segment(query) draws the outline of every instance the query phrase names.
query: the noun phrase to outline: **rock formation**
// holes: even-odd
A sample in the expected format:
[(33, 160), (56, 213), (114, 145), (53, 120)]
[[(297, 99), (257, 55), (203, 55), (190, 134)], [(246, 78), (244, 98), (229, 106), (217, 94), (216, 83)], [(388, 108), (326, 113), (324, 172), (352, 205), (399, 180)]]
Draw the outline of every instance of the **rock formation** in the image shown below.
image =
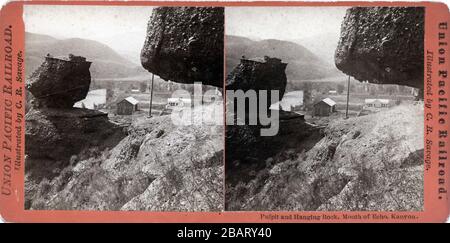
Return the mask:
[(148, 25), (147, 34), (146, 39), (141, 54), (141, 60), (142, 66), (150, 72), (160, 76), (163, 79), (181, 83), (187, 83), (202, 82), (203, 84), (223, 87), (223, 68), (224, 8), (220, 7), (159, 7), (154, 9)]
[[(268, 106), (273, 103), (277, 102), (283, 98), (287, 81), (285, 71), (287, 64), (282, 62), (277, 58), (271, 58), (266, 56), (262, 59), (258, 58), (252, 59), (246, 59), (242, 58), (240, 64), (236, 67), (233, 70), (228, 76), (226, 82), (226, 90), (242, 90), (245, 92), (249, 90), (255, 90), (257, 93), (261, 90), (268, 90)], [(271, 103), (270, 91), (273, 90), (279, 90), (279, 99)]]
[(85, 149), (103, 144), (104, 140), (113, 135), (116, 131), (121, 130), (114, 124), (110, 123), (106, 113), (101, 112), (94, 110), (76, 108), (70, 109), (42, 108), (32, 108), (26, 115), (26, 154), (31, 158), (42, 158), (54, 160), (68, 160), (72, 155), (76, 154)]
[[(322, 128), (296, 121), (281, 119), (279, 134), (272, 137), (258, 137), (252, 126), (227, 126), (226, 175), (226, 210), (292, 211), (313, 211), (317, 210), (336, 211), (359, 211), (363, 210), (378, 211), (423, 211), (423, 106), (404, 104), (385, 111), (361, 117), (346, 119), (335, 119), (326, 127)], [(336, 66), (344, 72), (362, 81), (367, 80), (372, 83), (407, 85), (423, 89), (423, 24), (424, 12), (423, 8), (350, 8), (342, 25), (341, 37), (335, 56)]]
[(90, 70), (91, 62), (86, 61), (84, 57), (70, 55), (68, 60), (55, 58), (47, 56), (41, 66), (31, 75), (26, 84), (27, 88), (34, 96), (35, 105), (54, 108), (69, 108), (73, 107), (74, 103), (85, 98), (89, 90), (91, 79)]
[[(256, 153), (247, 156), (259, 156), (254, 159), (256, 163), (242, 163), (245, 161), (227, 161), (226, 176), (227, 185), (226, 210), (284, 211), (423, 211), (423, 147), (423, 106), (408, 104), (398, 106), (382, 112), (344, 120), (340, 119), (333, 120), (327, 127), (309, 133), (298, 124), (278, 138), (278, 142), (273, 140), (266, 144), (266, 150), (259, 150), (267, 155), (267, 150), (271, 150), (275, 147), (282, 146), (268, 157), (264, 157)], [(230, 152), (227, 147), (227, 159)]]
[[(240, 63), (228, 74), (225, 84), (226, 91), (234, 91), (241, 90), (244, 92), (251, 90), (255, 90), (258, 100), (257, 107), (259, 108), (259, 91), (267, 91), (267, 98), (266, 102), (268, 110), (270, 105), (281, 100), (284, 94), (287, 82), (285, 71), (287, 63), (283, 63), (280, 59), (266, 56), (262, 58), (245, 59), (245, 57), (241, 58)], [(271, 91), (279, 91), (278, 99), (272, 100)], [(251, 112), (259, 112), (259, 110), (254, 111), (249, 110), (248, 103), (247, 101), (245, 111), (247, 115)], [(237, 100), (235, 97), (234, 102), (234, 112), (237, 112)], [(227, 110), (229, 116), (232, 112), (232, 107), (228, 107)], [(230, 106), (232, 104), (229, 99), (226, 106)]]
[(425, 11), (423, 7), (353, 7), (348, 9), (341, 28), (341, 36), (335, 54), (335, 63), (337, 68), (361, 81), (368, 81), (372, 83), (405, 85), (421, 89), (423, 89), (424, 55), (424, 13)]
[[(126, 137), (114, 140), (110, 137), (105, 140), (105, 146), (96, 146), (71, 157), (71, 165), (61, 169), (57, 168), (57, 175), (53, 177), (47, 177), (39, 182), (32, 174), (27, 173), (26, 188), (26, 209), (46, 210), (128, 210), (169, 211), (223, 211), (223, 127), (214, 127), (193, 125), (189, 126), (178, 126), (172, 123), (170, 116), (160, 116), (149, 119), (145, 116), (137, 116), (127, 130)], [(36, 162), (50, 164), (42, 160), (34, 159), (30, 162)], [(106, 145), (112, 145), (111, 149), (103, 149)], [(78, 136), (86, 136), (82, 133)]]
[(305, 123), (303, 117), (295, 113), (280, 111), (279, 124), (279, 130), (277, 135), (273, 136), (260, 136), (260, 130), (265, 127), (258, 125), (228, 125), (226, 129), (226, 152), (227, 166), (232, 165), (233, 161), (238, 161), (240, 163), (259, 163), (269, 157), (290, 146), (288, 141), (293, 141), (290, 145), (299, 147), (303, 139), (314, 133), (317, 129)]
[(117, 144), (125, 135), (122, 128), (108, 121), (107, 114), (99, 111), (77, 108), (73, 108), (74, 103), (85, 98), (88, 93), (91, 79), (89, 68), (91, 63), (86, 61), (85, 58), (70, 55), (68, 60), (59, 59), (48, 56), (40, 67), (31, 76), (27, 82), (27, 89), (31, 93), (26, 115), (25, 143), (26, 163), (25, 167), (26, 177), (26, 197), (28, 204), (35, 194), (37, 186), (42, 180), (50, 180), (61, 175), (61, 171), (69, 165), (73, 165), (78, 161), (98, 153)]
[[(265, 127), (259, 124), (255, 125), (250, 125), (246, 121), (246, 125), (233, 125), (229, 124), (226, 131), (227, 167), (232, 170), (234, 161), (239, 161), (239, 163), (246, 163), (259, 162), (267, 157), (271, 156), (284, 146), (287, 136), (293, 135), (298, 137), (299, 141), (309, 133), (309, 127), (303, 122), (303, 117), (295, 113), (280, 111), (280, 120), (279, 131), (276, 136), (264, 137), (260, 136), (260, 130)], [(266, 56), (265, 58), (247, 59), (242, 58), (240, 63), (228, 76), (226, 82), (226, 90), (242, 90), (245, 92), (249, 90), (255, 90), (257, 94), (262, 90), (268, 90), (267, 105), (267, 109), (271, 104), (280, 101), (284, 94), (287, 81), (285, 71), (287, 64), (276, 58), (271, 58)], [(272, 102), (270, 95), (271, 90), (279, 90), (279, 99)], [(228, 100), (227, 105), (227, 115), (234, 115), (235, 123), (237, 118), (231, 111), (230, 103)], [(246, 105), (246, 113), (247, 117), (251, 112), (248, 108), (248, 102)], [(236, 112), (236, 102), (234, 110)], [(259, 110), (254, 112), (259, 113)]]
[[(60, 106), (58, 101), (70, 105), (66, 100), (75, 101), (85, 98), (77, 92), (73, 93), (63, 85), (69, 78), (54, 69), (46, 68), (53, 59), (49, 57), (34, 77), (47, 77), (56, 86), (62, 88), (58, 91), (67, 96), (56, 99), (44, 99), (35, 92), (41, 92), (43, 79), (37, 79), (35, 89), (30, 90), (33, 96), (37, 96), (38, 102), (29, 102), (35, 105), (30, 108), (26, 115), (25, 209), (37, 210), (140, 210), (163, 211), (223, 211), (223, 126), (200, 126), (194, 125), (178, 126), (173, 123), (170, 116), (162, 116), (149, 119), (145, 116), (135, 116), (130, 124), (123, 127), (109, 121), (107, 115), (99, 111)], [(79, 63), (59, 60), (56, 70), (73, 70)], [(74, 72), (70, 74), (78, 78), (87, 71), (85, 77), (89, 77), (89, 70), (76, 69), (81, 73)], [(223, 104), (215, 104), (214, 111), (223, 108)], [(208, 112), (207, 108), (199, 107), (200, 112)], [(194, 114), (201, 113), (195, 110)]]

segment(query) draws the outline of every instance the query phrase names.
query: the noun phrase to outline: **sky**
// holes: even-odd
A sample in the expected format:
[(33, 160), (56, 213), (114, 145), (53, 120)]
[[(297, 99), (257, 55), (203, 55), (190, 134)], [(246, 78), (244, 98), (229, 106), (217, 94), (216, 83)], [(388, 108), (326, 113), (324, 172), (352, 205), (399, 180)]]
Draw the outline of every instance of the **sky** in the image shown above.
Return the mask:
[(25, 5), (24, 10), (25, 31), (29, 32), (48, 35), (61, 39), (68, 38), (81, 38), (99, 41), (122, 53), (138, 55), (143, 45), (146, 34), (147, 24), (152, 12), (153, 7), (149, 6), (85, 6), (43, 5)]
[(314, 37), (323, 33), (333, 33), (339, 36), (341, 23), (344, 17), (347, 7), (230, 7), (226, 9), (226, 34), (249, 37), (255, 39), (271, 39), (290, 40)]
[[(153, 7), (149, 6), (91, 6), (37, 5), (25, 5), (24, 14), (25, 28), (27, 32), (49, 35), (58, 38), (81, 38), (95, 40), (108, 45), (122, 55), (139, 64), (140, 60), (139, 54), (144, 42), (148, 23)], [(266, 39), (273, 38), (283, 40), (293, 40), (306, 39), (301, 43), (319, 54), (322, 46), (328, 46), (327, 55), (331, 57), (340, 34), (340, 26), (345, 14), (346, 7), (227, 7), (225, 11), (225, 30), (227, 34), (249, 37), (253, 39)], [(313, 38), (327, 33), (327, 38)]]
[(311, 51), (323, 61), (334, 65), (334, 55), (340, 36), (341, 25), (348, 7), (228, 7), (225, 13), (226, 18), (225, 30), (227, 35), (234, 35), (246, 37), (254, 40), (275, 39), (294, 42), (301, 45)]

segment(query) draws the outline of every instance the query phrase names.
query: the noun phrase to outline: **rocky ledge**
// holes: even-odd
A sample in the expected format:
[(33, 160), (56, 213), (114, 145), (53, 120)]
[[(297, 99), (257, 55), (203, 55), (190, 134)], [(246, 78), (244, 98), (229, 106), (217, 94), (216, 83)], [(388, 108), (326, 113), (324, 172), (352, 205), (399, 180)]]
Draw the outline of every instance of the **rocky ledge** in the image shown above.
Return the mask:
[(80, 153), (84, 149), (102, 144), (105, 139), (122, 129), (109, 121), (106, 113), (93, 110), (75, 108), (71, 109), (42, 108), (40, 109), (32, 108), (26, 115), (26, 130), (25, 134), (26, 144), (26, 154), (31, 158), (44, 158), (56, 160), (69, 159), (72, 155)]

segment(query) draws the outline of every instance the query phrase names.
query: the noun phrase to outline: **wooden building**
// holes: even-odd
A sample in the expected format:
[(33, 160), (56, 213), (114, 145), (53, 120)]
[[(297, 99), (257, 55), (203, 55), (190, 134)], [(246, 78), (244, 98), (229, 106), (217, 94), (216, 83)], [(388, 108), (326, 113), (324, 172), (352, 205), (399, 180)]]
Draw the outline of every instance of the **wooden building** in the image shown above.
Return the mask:
[(329, 98), (326, 98), (314, 104), (313, 115), (314, 116), (330, 116), (330, 114), (336, 111), (336, 102)]
[(138, 103), (140, 102), (131, 96), (124, 99), (117, 103), (117, 114), (120, 115), (131, 115), (136, 111), (138, 110)]

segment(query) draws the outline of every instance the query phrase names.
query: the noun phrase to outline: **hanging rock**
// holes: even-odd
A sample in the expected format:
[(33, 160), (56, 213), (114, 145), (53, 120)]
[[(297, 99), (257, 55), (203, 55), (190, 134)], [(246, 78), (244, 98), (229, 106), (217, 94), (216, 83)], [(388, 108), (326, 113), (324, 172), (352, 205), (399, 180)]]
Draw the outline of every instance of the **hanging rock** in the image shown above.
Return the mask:
[(187, 83), (202, 82), (203, 84), (223, 87), (223, 71), (224, 7), (159, 7), (154, 9), (148, 25), (147, 34), (146, 39), (141, 54), (141, 60), (142, 66), (150, 72), (160, 76), (163, 80), (169, 80), (181, 83)]
[(347, 10), (341, 29), (341, 36), (335, 54), (335, 63), (337, 68), (361, 81), (369, 81), (370, 83), (407, 85), (416, 88), (423, 89), (424, 55), (424, 7), (354, 7)]

